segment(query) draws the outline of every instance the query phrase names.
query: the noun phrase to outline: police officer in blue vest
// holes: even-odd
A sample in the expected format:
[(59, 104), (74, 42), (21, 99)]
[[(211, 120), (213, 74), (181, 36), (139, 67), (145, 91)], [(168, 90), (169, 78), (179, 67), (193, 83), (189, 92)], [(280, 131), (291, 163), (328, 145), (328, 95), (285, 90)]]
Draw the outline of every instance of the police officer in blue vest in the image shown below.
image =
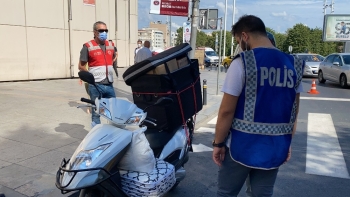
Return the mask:
[(267, 36), (265, 25), (261, 19), (252, 15), (245, 15), (240, 18), (232, 28), (232, 33), (242, 48), (243, 52), (236, 56), (229, 67), (222, 90), (224, 94), (219, 111), (214, 142), (213, 159), (219, 168), (217, 197), (237, 197), (248, 175), (250, 180), (253, 197), (272, 196), (273, 190), (279, 167), (290, 159), (291, 153), (291, 141), (296, 129), (296, 122), (299, 105), (300, 92), (303, 88), (301, 82), (304, 62), (276, 49)]

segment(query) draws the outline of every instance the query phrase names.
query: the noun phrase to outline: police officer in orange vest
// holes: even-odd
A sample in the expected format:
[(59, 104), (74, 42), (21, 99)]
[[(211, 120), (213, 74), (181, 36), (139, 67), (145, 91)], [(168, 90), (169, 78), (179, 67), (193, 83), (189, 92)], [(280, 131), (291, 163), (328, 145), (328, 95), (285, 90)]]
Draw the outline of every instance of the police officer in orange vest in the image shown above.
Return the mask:
[[(113, 42), (107, 40), (108, 29), (105, 23), (101, 21), (98, 21), (93, 24), (94, 39), (84, 44), (81, 50), (80, 55), (79, 70), (87, 71), (86, 64), (88, 63), (89, 66), (88, 71), (94, 75), (95, 81), (97, 87), (101, 93), (103, 98), (107, 98), (116, 97), (116, 95), (113, 86), (113, 61), (115, 60), (116, 52)], [(99, 96), (99, 92), (93, 85), (89, 84), (89, 94), (91, 99), (94, 100)], [(92, 109), (92, 121), (91, 125), (93, 128), (96, 124), (100, 124), (100, 116)]]

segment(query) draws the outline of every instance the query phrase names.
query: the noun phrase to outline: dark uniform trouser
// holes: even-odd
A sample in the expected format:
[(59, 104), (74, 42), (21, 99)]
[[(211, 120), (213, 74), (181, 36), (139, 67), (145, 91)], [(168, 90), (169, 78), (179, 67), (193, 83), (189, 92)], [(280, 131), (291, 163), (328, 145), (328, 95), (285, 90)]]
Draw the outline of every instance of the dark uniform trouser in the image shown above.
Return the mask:
[(278, 169), (269, 170), (265, 170), (253, 169), (242, 165), (232, 160), (231, 156), (230, 156), (228, 148), (226, 148), (225, 158), (219, 170), (218, 177), (218, 186), (217, 197), (236, 197), (239, 193), (248, 175), (250, 180), (251, 188), (253, 197), (271, 197), (273, 193), (273, 189), (276, 178), (277, 177)]

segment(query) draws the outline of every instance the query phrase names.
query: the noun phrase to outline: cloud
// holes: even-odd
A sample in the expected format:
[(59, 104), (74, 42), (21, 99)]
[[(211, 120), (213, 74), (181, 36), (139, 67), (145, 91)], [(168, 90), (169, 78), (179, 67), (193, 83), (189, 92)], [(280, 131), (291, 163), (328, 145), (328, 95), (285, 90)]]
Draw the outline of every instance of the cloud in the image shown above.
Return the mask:
[(281, 18), (287, 21), (291, 22), (295, 20), (296, 20), (297, 17), (296, 16), (287, 14), (287, 12), (285, 11), (281, 12), (273, 12), (270, 14), (274, 17)]
[(181, 27), (181, 26), (173, 22), (172, 23), (172, 27), (177, 29)]
[(287, 16), (287, 15), (286, 11), (282, 11), (284, 12), (276, 12), (278, 13), (274, 12), (273, 11), (272, 16), (278, 17), (281, 16)]
[(264, 0), (266, 1), (258, 1), (257, 3), (261, 5), (305, 5), (316, 4), (320, 4), (320, 2), (322, 6), (323, 2), (323, 1), (308, 0), (292, 1), (289, 0), (285, 1), (282, 0), (278, 1)]
[[(222, 2), (217, 2), (216, 6), (224, 13), (225, 11), (225, 4)], [(227, 11), (232, 13), (233, 11), (233, 6), (232, 4), (228, 4), (227, 7)], [(238, 12), (237, 4), (235, 8), (236, 13), (235, 13), (237, 16)]]
[(222, 2), (217, 2), (216, 4), (219, 9), (223, 12), (225, 12), (225, 4)]

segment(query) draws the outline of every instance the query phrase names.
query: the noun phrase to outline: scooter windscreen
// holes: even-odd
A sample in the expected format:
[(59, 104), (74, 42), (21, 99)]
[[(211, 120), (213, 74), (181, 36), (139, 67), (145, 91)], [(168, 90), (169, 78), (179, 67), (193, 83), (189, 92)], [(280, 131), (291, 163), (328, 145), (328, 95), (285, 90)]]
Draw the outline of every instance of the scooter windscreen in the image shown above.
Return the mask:
[(98, 97), (95, 101), (96, 105), (96, 112), (108, 120), (118, 125), (137, 125), (141, 124), (148, 114), (142, 111), (144, 110), (139, 109), (135, 104), (127, 100), (122, 99), (118, 98), (107, 98), (109, 99), (103, 98), (99, 100)]

